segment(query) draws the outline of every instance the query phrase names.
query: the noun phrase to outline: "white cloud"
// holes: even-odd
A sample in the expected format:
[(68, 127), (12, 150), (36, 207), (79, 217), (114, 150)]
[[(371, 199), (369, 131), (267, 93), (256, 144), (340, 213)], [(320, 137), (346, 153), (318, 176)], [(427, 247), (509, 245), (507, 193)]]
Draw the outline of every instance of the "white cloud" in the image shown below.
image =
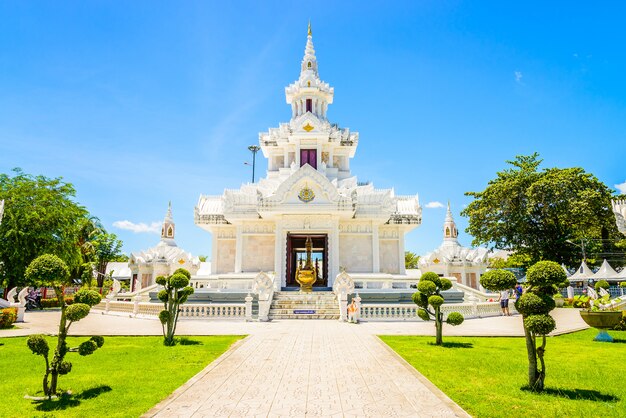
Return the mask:
[(517, 83), (521, 83), (522, 81), (523, 75), (521, 71), (516, 71), (514, 72), (515, 80)]
[(428, 202), (425, 206), (427, 208), (443, 208), (444, 206), (444, 204), (438, 201), (430, 201), (432, 202)]
[(615, 188), (622, 194), (626, 194), (626, 181), (622, 182), (624, 183), (619, 184), (615, 184)]
[(117, 221), (113, 222), (113, 226), (120, 229), (127, 230), (131, 231), (135, 233), (150, 233), (159, 234), (161, 229), (161, 224), (158, 222), (153, 222), (148, 225), (145, 223), (134, 223), (127, 220)]

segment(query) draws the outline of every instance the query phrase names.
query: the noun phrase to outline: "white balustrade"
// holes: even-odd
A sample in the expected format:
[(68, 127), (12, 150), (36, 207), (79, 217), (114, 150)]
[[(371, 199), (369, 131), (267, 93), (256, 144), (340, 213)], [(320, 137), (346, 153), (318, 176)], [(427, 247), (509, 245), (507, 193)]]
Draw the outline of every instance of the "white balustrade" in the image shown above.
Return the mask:
[[(417, 315), (417, 305), (405, 304), (364, 304), (362, 303), (360, 307), (360, 318), (364, 320), (421, 320)], [(442, 305), (442, 310), (445, 320), (450, 312), (458, 312), (462, 314), (465, 319), (476, 318), (480, 318), (500, 315), (502, 311), (498, 302), (483, 302), (477, 303), (446, 304)], [(509, 307), (511, 313), (517, 313), (513, 304), (510, 302)]]
[[(184, 304), (179, 306), (179, 318), (240, 318), (245, 319), (246, 315), (246, 304)], [(113, 312), (127, 313), (131, 315), (158, 316), (160, 312), (165, 307), (160, 303), (138, 302), (113, 301), (103, 302), (93, 308), (102, 310), (106, 312)], [(108, 311), (106, 309), (108, 304)]]

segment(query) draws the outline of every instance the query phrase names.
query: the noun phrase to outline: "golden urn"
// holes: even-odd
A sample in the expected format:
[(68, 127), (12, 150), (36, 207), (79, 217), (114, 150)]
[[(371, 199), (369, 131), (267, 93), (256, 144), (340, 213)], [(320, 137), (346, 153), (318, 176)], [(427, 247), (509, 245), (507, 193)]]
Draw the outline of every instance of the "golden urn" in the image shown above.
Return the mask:
[(316, 282), (317, 278), (317, 273), (312, 261), (311, 252), (312, 254), (312, 242), (311, 237), (307, 237), (305, 246), (306, 250), (306, 260), (304, 266), (299, 266), (296, 271), (296, 280), (300, 285), (300, 290), (303, 292), (312, 292), (312, 285)]

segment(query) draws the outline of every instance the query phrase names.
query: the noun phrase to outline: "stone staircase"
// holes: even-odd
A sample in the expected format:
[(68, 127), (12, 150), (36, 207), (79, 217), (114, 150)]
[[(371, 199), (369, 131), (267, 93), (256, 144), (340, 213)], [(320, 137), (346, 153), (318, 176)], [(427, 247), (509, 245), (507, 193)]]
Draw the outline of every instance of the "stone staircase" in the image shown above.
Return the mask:
[(327, 291), (317, 291), (310, 293), (303, 293), (291, 291), (284, 291), (282, 292), (275, 292), (273, 298), (269, 313), (269, 319), (340, 319), (339, 307), (334, 293)]

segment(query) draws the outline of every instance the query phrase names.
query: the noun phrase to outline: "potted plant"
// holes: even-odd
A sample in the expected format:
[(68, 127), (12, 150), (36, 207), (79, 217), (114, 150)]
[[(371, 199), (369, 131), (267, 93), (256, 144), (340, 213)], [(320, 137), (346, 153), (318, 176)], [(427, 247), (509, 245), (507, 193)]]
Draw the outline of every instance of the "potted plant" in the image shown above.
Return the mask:
[(560, 293), (556, 293), (553, 298), (555, 302), (555, 304), (557, 308), (561, 308), (563, 307), (565, 302), (563, 297)]
[(608, 342), (613, 342), (613, 338), (606, 331), (613, 328), (620, 323), (622, 316), (622, 312), (613, 307), (613, 304), (620, 301), (619, 297), (611, 302), (609, 294), (593, 301), (590, 308), (581, 310), (580, 314), (583, 320), (590, 326), (599, 330), (598, 334), (594, 339), (594, 341)]

